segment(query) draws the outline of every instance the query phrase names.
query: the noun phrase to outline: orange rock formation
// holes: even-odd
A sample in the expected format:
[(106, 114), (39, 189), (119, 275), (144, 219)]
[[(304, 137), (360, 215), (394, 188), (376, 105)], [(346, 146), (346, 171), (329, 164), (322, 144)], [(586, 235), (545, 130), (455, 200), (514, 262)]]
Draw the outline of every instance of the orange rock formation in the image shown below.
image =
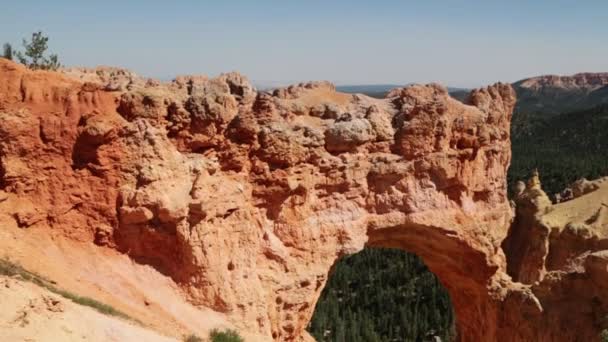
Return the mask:
[[(0, 221), (24, 228), (43, 227), (35, 232), (92, 243), (125, 253), (135, 262), (150, 265), (175, 280), (191, 303), (224, 313), (240, 328), (280, 342), (311, 338), (304, 332), (332, 266), (340, 256), (361, 250), (366, 245), (400, 248), (418, 254), (448, 289), (456, 310), (458, 335), (461, 341), (519, 341), (588, 340), (596, 338), (605, 323), (598, 316), (606, 301), (596, 297), (607, 280), (605, 252), (584, 254), (589, 245), (567, 252), (518, 255), (527, 243), (525, 226), (505, 242), (514, 215), (506, 196), (506, 171), (510, 161), (510, 117), (516, 98), (510, 85), (498, 84), (472, 92), (466, 105), (452, 99), (440, 85), (412, 86), (391, 91), (385, 100), (340, 93), (329, 83), (306, 83), (268, 93), (256, 91), (241, 74), (232, 73), (213, 78), (184, 76), (166, 84), (142, 79), (121, 69), (73, 70), (62, 73), (29, 70), (0, 58)], [(547, 211), (531, 208), (527, 221), (538, 223)], [(523, 190), (521, 195), (533, 202), (538, 196)], [(547, 247), (546, 233), (535, 243)], [(564, 268), (577, 259), (581, 267)], [(596, 289), (583, 294), (585, 285)]]

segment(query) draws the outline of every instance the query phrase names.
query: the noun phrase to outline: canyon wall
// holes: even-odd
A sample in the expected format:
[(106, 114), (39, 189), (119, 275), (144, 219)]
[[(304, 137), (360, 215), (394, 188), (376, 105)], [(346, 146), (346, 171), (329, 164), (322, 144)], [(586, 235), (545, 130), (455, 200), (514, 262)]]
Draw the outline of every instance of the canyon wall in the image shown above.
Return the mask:
[[(510, 121), (516, 95), (509, 85), (499, 84), (472, 91), (466, 105), (451, 98), (442, 85), (418, 85), (392, 90), (384, 100), (336, 92), (334, 86), (325, 82), (306, 83), (269, 92), (257, 92), (242, 75), (231, 73), (214, 78), (185, 76), (168, 83), (144, 79), (124, 70), (111, 68), (66, 70), (62, 73), (29, 70), (0, 58), (0, 222), (13, 222), (24, 229), (39, 225), (48, 235), (93, 243), (125, 253), (135, 262), (149, 265), (174, 279), (189, 302), (224, 313), (242, 330), (255, 332), (277, 341), (311, 339), (304, 331), (333, 264), (342, 256), (359, 251), (366, 245), (400, 248), (418, 254), (448, 289), (456, 310), (458, 338), (463, 341), (596, 340), (603, 326), (604, 299), (588, 293), (576, 298), (585, 286), (600, 290), (605, 283), (607, 257), (602, 252), (588, 253), (587, 245), (563, 255), (549, 252), (549, 234), (539, 234), (533, 244), (546, 247), (544, 252), (521, 254), (531, 240), (525, 225), (512, 225), (514, 211), (507, 199), (506, 173), (510, 160)], [(517, 222), (540, 222), (550, 210), (530, 209)], [(576, 326), (567, 324), (577, 312)]]

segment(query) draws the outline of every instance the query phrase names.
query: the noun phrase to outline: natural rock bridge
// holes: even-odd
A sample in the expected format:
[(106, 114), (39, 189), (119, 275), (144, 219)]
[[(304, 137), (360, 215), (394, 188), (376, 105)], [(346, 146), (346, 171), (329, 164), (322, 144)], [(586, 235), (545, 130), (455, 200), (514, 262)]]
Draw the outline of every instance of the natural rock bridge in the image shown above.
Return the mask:
[[(238, 327), (281, 341), (309, 339), (305, 329), (332, 266), (340, 256), (361, 250), (365, 245), (400, 248), (419, 255), (449, 291), (456, 312), (458, 337), (461, 341), (594, 341), (606, 324), (600, 314), (606, 311), (606, 253), (589, 253), (601, 249), (604, 232), (586, 237), (575, 232), (567, 236), (578, 246), (570, 251), (558, 222), (552, 227), (540, 217), (551, 210), (539, 209), (540, 190), (522, 195), (529, 208), (518, 221), (517, 234), (505, 242), (515, 213), (507, 199), (506, 173), (510, 160), (510, 119), (516, 96), (509, 85), (499, 84), (472, 91), (466, 105), (451, 98), (441, 85), (413, 86), (391, 91), (384, 100), (339, 93), (329, 83), (309, 83), (269, 92), (256, 92), (242, 76), (231, 72), (213, 79), (186, 76), (166, 84), (142, 79), (120, 69), (74, 70), (58, 73), (29, 71), (19, 65), (0, 60), (0, 187), (5, 195), (0, 210), (20, 226), (48, 225), (48, 232), (121, 250), (138, 262), (149, 264), (178, 282), (190, 301), (227, 314)], [(546, 267), (549, 240), (560, 242), (566, 256)], [(507, 275), (507, 259), (519, 265)], [(538, 270), (530, 279), (530, 267)], [(521, 222), (533, 222), (531, 229)]]

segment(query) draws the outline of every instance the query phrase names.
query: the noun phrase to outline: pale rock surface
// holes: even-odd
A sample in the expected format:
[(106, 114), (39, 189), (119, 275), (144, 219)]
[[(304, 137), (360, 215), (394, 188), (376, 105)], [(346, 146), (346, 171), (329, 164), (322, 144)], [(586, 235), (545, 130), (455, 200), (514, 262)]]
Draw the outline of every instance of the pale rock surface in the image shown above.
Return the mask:
[(136, 341), (163, 342), (177, 342), (177, 339), (162, 335), (151, 330), (147, 330), (133, 322), (122, 319), (104, 315), (91, 308), (79, 305), (34, 284), (12, 277), (0, 276), (0, 302), (2, 306), (0, 313), (0, 341), (63, 341), (67, 342), (76, 341), (109, 342)]

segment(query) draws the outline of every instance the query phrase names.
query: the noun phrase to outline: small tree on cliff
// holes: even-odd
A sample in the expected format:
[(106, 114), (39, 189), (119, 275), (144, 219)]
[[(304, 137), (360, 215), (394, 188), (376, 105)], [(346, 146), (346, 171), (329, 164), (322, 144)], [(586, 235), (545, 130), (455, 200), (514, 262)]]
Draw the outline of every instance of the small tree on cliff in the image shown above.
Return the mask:
[(58, 56), (54, 54), (49, 55), (49, 58), (45, 57), (45, 53), (48, 48), (48, 37), (44, 36), (41, 31), (33, 33), (30, 43), (24, 39), (23, 40), (24, 52), (19, 51), (14, 54), (18, 61), (23, 64), (32, 69), (54, 70), (58, 69), (61, 65), (58, 60)]
[(7, 43), (6, 42), (3, 46), (3, 52), (2, 57), (7, 59), (12, 60), (13, 58), (13, 50), (11, 44)]

